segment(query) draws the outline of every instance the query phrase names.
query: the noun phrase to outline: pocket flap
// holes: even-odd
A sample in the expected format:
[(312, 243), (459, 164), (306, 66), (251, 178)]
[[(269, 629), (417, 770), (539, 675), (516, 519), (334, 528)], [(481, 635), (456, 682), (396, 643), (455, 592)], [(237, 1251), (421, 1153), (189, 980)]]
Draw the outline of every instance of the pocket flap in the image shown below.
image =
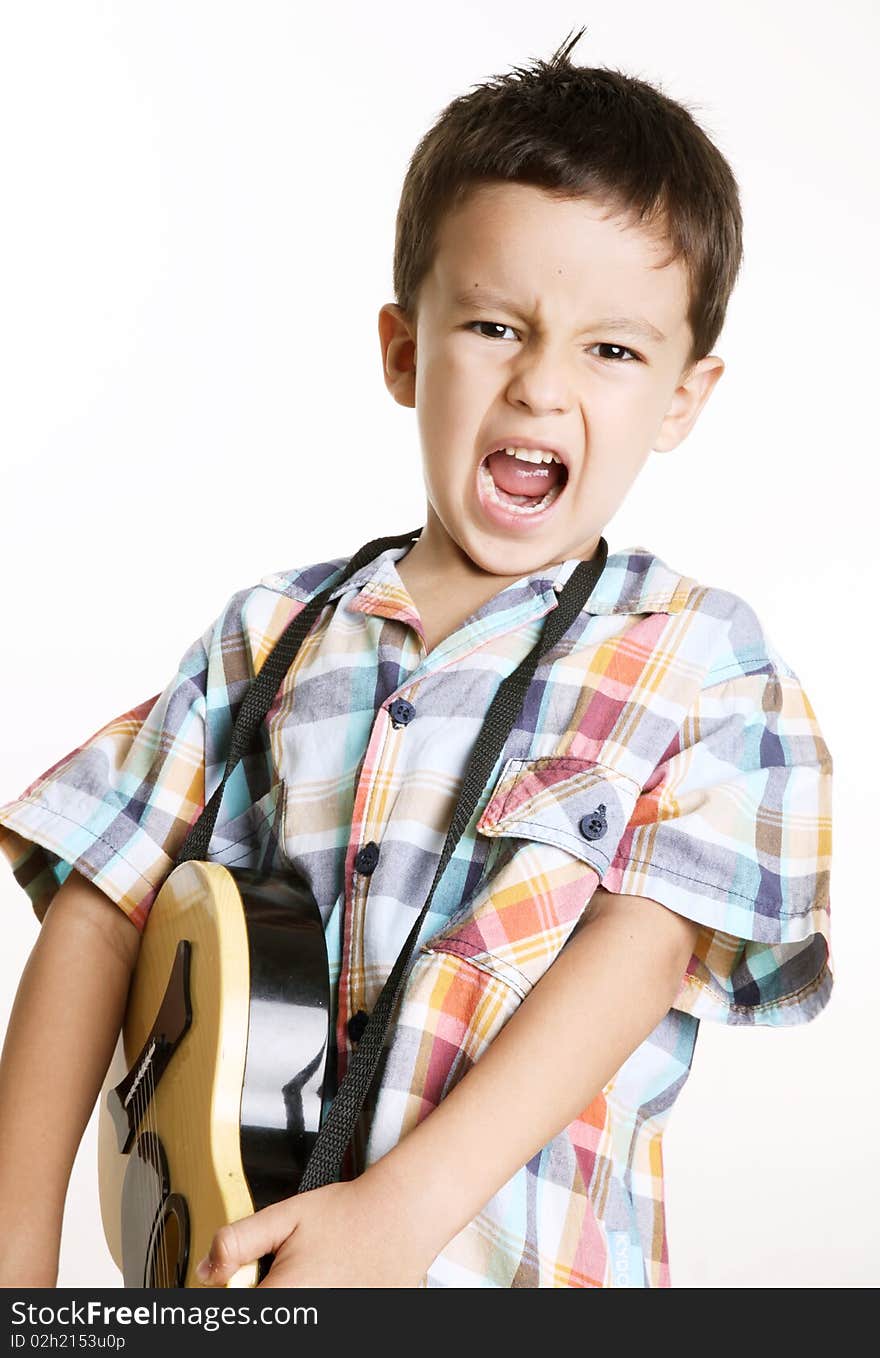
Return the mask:
[(436, 935), (422, 946), (422, 951), (456, 955), (514, 989), (522, 998), (545, 972), (567, 940), (599, 881), (608, 869), (633, 812), (641, 788), (636, 781), (609, 766), (574, 756), (550, 756), (527, 760), (511, 759), (504, 764), (476, 827), (477, 833), (496, 838), (523, 839), (532, 845), (498, 844), (498, 854), (489, 854), (484, 874), (473, 895)]
[(600, 875), (607, 870), (633, 812), (640, 789), (637, 782), (613, 767), (575, 756), (548, 756), (528, 760), (510, 759), (505, 764), (475, 830), (487, 836), (514, 836), (553, 844), (602, 869)]

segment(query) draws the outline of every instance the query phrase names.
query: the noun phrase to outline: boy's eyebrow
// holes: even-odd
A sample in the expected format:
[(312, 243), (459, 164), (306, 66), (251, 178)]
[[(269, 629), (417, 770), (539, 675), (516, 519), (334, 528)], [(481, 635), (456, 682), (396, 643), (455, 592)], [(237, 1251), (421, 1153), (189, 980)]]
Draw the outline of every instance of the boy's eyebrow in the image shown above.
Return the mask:
[[(593, 321), (585, 330), (625, 333), (658, 343), (664, 343), (667, 337), (646, 318), (638, 317), (610, 316)], [(495, 308), (515, 314), (518, 310), (515, 303), (497, 293), (481, 288), (463, 290), (454, 295), (455, 305), (485, 309)]]

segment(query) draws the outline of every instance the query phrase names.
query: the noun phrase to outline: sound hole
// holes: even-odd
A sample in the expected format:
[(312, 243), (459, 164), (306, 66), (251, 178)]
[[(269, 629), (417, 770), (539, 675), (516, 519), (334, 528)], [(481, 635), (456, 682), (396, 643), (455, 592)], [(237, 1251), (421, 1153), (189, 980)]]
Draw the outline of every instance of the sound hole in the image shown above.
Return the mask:
[(153, 1288), (184, 1288), (189, 1252), (189, 1219), (186, 1201), (180, 1194), (174, 1193), (166, 1199), (155, 1227), (148, 1251), (145, 1286)]

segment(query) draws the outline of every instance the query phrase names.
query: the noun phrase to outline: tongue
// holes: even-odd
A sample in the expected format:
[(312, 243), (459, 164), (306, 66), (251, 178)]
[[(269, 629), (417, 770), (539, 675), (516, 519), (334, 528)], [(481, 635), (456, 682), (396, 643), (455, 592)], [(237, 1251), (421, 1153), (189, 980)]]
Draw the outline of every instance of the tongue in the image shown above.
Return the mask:
[(561, 464), (554, 462), (537, 464), (526, 462), (501, 451), (488, 456), (487, 464), (496, 486), (510, 494), (538, 498), (543, 496), (560, 481), (562, 474)]

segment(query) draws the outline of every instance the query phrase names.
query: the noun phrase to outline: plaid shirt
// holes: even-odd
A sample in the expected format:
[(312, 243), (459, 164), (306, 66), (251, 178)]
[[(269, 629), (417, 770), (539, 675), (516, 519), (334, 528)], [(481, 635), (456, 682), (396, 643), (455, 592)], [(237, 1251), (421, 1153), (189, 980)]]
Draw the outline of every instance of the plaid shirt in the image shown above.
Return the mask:
[[(817, 1015), (830, 997), (831, 758), (805, 691), (742, 598), (681, 575), (642, 546), (611, 554), (586, 606), (560, 643), (543, 658), (489, 783), (433, 897), (376, 1081), (353, 1139), (345, 1173), (359, 1172), (394, 1146), (470, 1068), (560, 952), (599, 881), (611, 892), (648, 896), (703, 926), (671, 1009), (584, 1110), (509, 1180), (433, 1261), (423, 1287), (666, 1287), (670, 1285), (661, 1141), (669, 1113), (689, 1074), (700, 1019), (733, 1025), (801, 1023)], [(214, 862), (281, 872), (291, 863), (309, 881), (324, 918), (334, 996), (331, 1045), (341, 1079), (358, 1034), (428, 894), (467, 760), (497, 686), (529, 650), (577, 560), (555, 564), (506, 586), (427, 655), (418, 614), (394, 564), (408, 548), (391, 548), (337, 589), (310, 631), (261, 729), (261, 746), (244, 757), (227, 785), (207, 857)], [(165, 690), (108, 723), (0, 809), (0, 845), (40, 919), (71, 865), (98, 885), (141, 929), (189, 829), (222, 778), (231, 726), (248, 684), (289, 622), (347, 560), (341, 559), (267, 576), (237, 593), (185, 655)]]

